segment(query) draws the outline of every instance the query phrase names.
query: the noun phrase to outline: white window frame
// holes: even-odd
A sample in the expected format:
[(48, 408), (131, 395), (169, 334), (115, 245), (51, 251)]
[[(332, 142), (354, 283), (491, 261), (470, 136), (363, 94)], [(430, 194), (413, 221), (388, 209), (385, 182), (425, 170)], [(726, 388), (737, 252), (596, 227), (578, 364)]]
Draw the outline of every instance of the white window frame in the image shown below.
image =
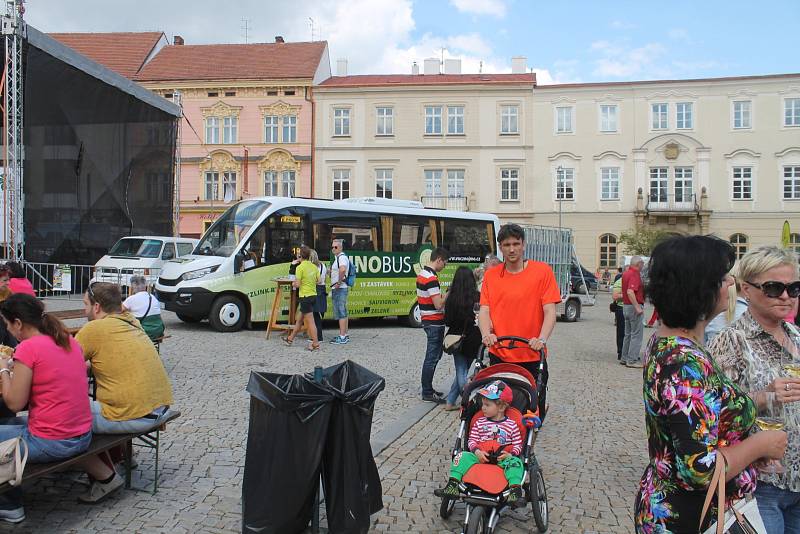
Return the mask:
[[(658, 166), (656, 167), (650, 167), (648, 174), (648, 181), (647, 194), (648, 204), (652, 203), (664, 206), (668, 205), (670, 196), (669, 193), (670, 186), (669, 179), (669, 167), (663, 166)], [(654, 200), (652, 199), (653, 191), (653, 182), (658, 181), (658, 186), (656, 190), (658, 194), (658, 198)], [(663, 193), (663, 201), (662, 198), (662, 191)]]
[(600, 201), (616, 201), (620, 200), (620, 167), (616, 166), (600, 167)]
[[(559, 105), (554, 107), (554, 130), (557, 135), (565, 135), (574, 134), (576, 129), (575, 118), (575, 105)], [(565, 114), (562, 122), (562, 112)]]
[(465, 135), (465, 128), (464, 123), (465, 109), (465, 105), (447, 105), (447, 135), (452, 136), (461, 136)]
[[(658, 102), (656, 103), (651, 103), (650, 108), (650, 130), (655, 131), (660, 131), (669, 129), (669, 104), (664, 102)], [(659, 110), (656, 110), (656, 106), (658, 106)], [(658, 123), (656, 123), (657, 117), (658, 119)]]
[[(375, 170), (375, 196), (379, 198), (386, 198), (390, 199), (393, 198), (393, 168), (379, 168)], [(388, 197), (387, 193), (388, 190)]]
[(296, 170), (285, 170), (281, 172), (281, 190), (282, 196), (291, 198), (296, 196)]
[(424, 188), (426, 197), (442, 197), (443, 169), (424, 169), (423, 175), (424, 177)]
[[(748, 252), (750, 243), (748, 235), (741, 232), (737, 232), (730, 235), (728, 240), (733, 247), (736, 255), (736, 260), (740, 259)], [(737, 241), (733, 241), (733, 237), (737, 237)]]
[(393, 107), (389, 106), (376, 106), (376, 135), (388, 137), (394, 135), (393, 128)]
[[(204, 199), (207, 201), (219, 201), (219, 187), (220, 179), (219, 172), (209, 170), (204, 172)], [(209, 185), (213, 188), (210, 195), (209, 193)]]
[(519, 202), (520, 198), (520, 186), (519, 173), (520, 169), (517, 167), (500, 168), (500, 183), (501, 187), (500, 194), (500, 202)]
[[(782, 171), (781, 190), (782, 200), (787, 201), (795, 201), (800, 200), (800, 163), (783, 165), (782, 166)], [(787, 183), (789, 183), (789, 196), (787, 196)]]
[(264, 115), (264, 138), (266, 144), (276, 144), (280, 143), (279, 130), (280, 132), (280, 117), (277, 115)]
[(503, 104), (501, 107), (501, 118), (500, 135), (519, 135), (519, 105), (515, 104)]
[(441, 136), (443, 133), (442, 123), (443, 113), (443, 105), (426, 105), (424, 108), (424, 134), (427, 136)]
[(213, 116), (205, 118), (205, 144), (220, 144), (220, 124), (221, 122), (220, 117)]
[(790, 128), (800, 127), (800, 97), (789, 97), (784, 98), (783, 107), (783, 127)]
[(333, 137), (350, 137), (351, 133), (351, 108), (340, 106), (333, 106)]
[(282, 143), (297, 143), (297, 115), (284, 115), (281, 121), (282, 125), (281, 132), (282, 137), (281, 139)]
[(234, 116), (226, 116), (222, 118), (222, 144), (238, 144), (238, 117)]
[(264, 186), (264, 192), (265, 196), (279, 196), (279, 185), (278, 172), (271, 170), (267, 170), (263, 172)]
[[(617, 133), (619, 128), (618, 122), (619, 112), (619, 106), (616, 104), (600, 104), (598, 109), (599, 121), (598, 129), (602, 133)], [(613, 109), (613, 113), (608, 113), (612, 111)]]
[(450, 198), (465, 198), (465, 169), (447, 169), (447, 196)]
[(558, 168), (555, 169), (555, 196), (554, 200), (559, 201), (567, 201), (571, 202), (575, 200), (576, 195), (575, 190), (575, 169), (572, 167), (565, 167), (561, 166), (560, 172)]
[(226, 199), (226, 192), (230, 190), (231, 192), (231, 198), (233, 202), (237, 200), (237, 171), (224, 171), (222, 178), (222, 200)]
[[(351, 170), (341, 168), (339, 169), (333, 169), (332, 176), (332, 197), (334, 200), (338, 200), (350, 198), (351, 190), (351, 181), (350, 183)], [(337, 185), (339, 190), (337, 195)], [(346, 191), (344, 190), (346, 185)]]
[(683, 101), (675, 103), (676, 121), (676, 130), (694, 130), (694, 102)]
[[(754, 198), (754, 165), (735, 165), (731, 167), (731, 200), (736, 201), (752, 201)], [(739, 194), (740, 195), (737, 199), (737, 189), (736, 182), (738, 181), (742, 182), (739, 187), (740, 191)], [(748, 196), (745, 196), (745, 181), (749, 186)], [(747, 171), (748, 176), (745, 176), (745, 171)], [(739, 177), (736, 176), (738, 169)]]
[[(694, 184), (694, 168), (690, 166), (676, 166), (673, 170), (673, 197), (675, 205), (687, 205), (694, 202), (695, 187)], [(680, 200), (678, 192), (680, 189)]]
[[(732, 129), (737, 130), (751, 130), (753, 121), (753, 104), (752, 100), (749, 99), (745, 100), (733, 100), (731, 104), (731, 119)], [(742, 105), (746, 104), (746, 110), (741, 108), (738, 112), (740, 117), (740, 124), (737, 126), (737, 105)], [(747, 120), (745, 122), (745, 116)]]

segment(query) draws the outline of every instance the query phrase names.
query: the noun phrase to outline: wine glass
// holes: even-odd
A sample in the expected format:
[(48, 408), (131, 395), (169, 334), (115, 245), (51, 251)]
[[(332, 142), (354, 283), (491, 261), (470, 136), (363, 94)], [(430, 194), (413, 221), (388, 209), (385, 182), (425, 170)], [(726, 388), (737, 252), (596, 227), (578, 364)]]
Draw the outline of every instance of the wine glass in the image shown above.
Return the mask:
[[(785, 422), (782, 403), (777, 402), (774, 392), (766, 392), (766, 404), (765, 408), (759, 410), (756, 419), (756, 425), (761, 431), (770, 430), (784, 430)], [(764, 473), (784, 473), (785, 469), (780, 460), (767, 460), (758, 466), (758, 470)]]

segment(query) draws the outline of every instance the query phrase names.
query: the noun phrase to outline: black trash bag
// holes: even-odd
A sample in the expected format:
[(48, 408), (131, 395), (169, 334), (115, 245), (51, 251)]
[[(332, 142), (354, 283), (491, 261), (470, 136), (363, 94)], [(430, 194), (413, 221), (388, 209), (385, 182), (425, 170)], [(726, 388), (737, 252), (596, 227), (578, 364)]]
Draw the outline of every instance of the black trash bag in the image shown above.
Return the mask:
[(380, 376), (349, 360), (323, 370), (323, 382), (333, 391), (337, 398), (333, 406), (323, 458), (322, 476), (327, 515), (328, 530), (332, 534), (366, 534), (370, 526), (370, 515), (382, 509), (382, 487), (370, 444), (370, 434), (375, 400), (385, 386), (385, 380)]
[(247, 391), (251, 394), (250, 415), (242, 495), (242, 532), (246, 534), (295, 534), (303, 531), (311, 521), (315, 494), (318, 488), (323, 450), (329, 425), (334, 397), (330, 389), (302, 375), (285, 375), (251, 371)]

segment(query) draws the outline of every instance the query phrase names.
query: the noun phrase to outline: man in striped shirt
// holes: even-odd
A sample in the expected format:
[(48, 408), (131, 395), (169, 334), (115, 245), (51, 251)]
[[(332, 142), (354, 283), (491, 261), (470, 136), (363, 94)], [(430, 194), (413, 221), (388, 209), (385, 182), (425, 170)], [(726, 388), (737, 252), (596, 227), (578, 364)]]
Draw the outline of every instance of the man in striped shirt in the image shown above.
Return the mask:
[(447, 263), (449, 254), (444, 248), (438, 247), (432, 250), (429, 261), (420, 271), (416, 280), (417, 296), (423, 327), (427, 337), (427, 346), (421, 374), (422, 392), (422, 400), (437, 403), (444, 403), (445, 399), (442, 392), (434, 391), (432, 383), (436, 367), (442, 356), (445, 329), (443, 308), (444, 301), (437, 274), (443, 270)]

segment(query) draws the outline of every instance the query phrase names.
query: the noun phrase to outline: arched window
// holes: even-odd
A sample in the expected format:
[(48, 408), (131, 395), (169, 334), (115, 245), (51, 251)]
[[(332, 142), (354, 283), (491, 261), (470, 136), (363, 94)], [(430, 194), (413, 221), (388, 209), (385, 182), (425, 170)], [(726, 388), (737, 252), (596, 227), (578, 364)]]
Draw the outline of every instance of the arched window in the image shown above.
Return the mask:
[(735, 250), (737, 260), (742, 258), (748, 249), (748, 237), (744, 234), (736, 233), (731, 235), (729, 239)]
[(791, 233), (790, 235), (788, 248), (798, 254), (800, 254), (800, 233)]
[(600, 236), (599, 245), (599, 268), (614, 268), (618, 266), (617, 253), (617, 237), (612, 234), (604, 234)]

